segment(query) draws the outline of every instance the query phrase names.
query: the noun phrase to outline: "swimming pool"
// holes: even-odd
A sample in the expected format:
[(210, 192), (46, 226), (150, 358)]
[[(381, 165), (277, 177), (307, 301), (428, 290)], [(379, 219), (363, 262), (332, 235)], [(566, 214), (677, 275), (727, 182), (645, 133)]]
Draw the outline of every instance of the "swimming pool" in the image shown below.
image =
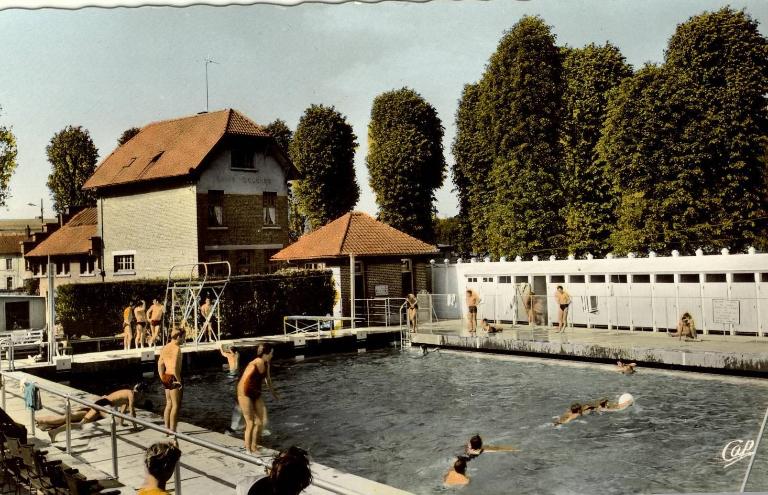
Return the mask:
[[(317, 462), (419, 494), (445, 493), (441, 479), (471, 434), (480, 433), (487, 444), (512, 445), (522, 450), (517, 453), (488, 453), (471, 462), (468, 473), (473, 482), (462, 493), (482, 494), (647, 493), (738, 491), (749, 458), (726, 468), (720, 454), (730, 441), (755, 439), (768, 401), (768, 383), (758, 380), (715, 377), (641, 369), (633, 376), (620, 375), (607, 366), (435, 351), (423, 357), (415, 350), (388, 350), (274, 363), (273, 380), (283, 400), (276, 401), (267, 395), (271, 434), (264, 442), (275, 449), (294, 444), (307, 448)], [(208, 371), (186, 376), (182, 420), (220, 431), (229, 426), (234, 386), (222, 371)], [(625, 411), (587, 416), (555, 429), (550, 422), (572, 402), (617, 396), (625, 391), (633, 394), (637, 404)], [(768, 447), (762, 444), (747, 490), (768, 490)], [(158, 413), (163, 402), (159, 385), (149, 394)]]

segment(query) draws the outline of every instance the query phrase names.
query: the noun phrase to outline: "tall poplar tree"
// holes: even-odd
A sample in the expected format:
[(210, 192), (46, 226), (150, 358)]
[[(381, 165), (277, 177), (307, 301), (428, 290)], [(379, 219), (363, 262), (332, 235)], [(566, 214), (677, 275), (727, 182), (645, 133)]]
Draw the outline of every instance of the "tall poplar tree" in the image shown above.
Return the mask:
[(632, 72), (618, 48), (608, 43), (602, 46), (590, 44), (582, 48), (564, 49), (563, 69), (565, 85), (563, 100), (564, 107), (561, 136), (564, 150), (564, 175), (562, 181), (565, 192), (565, 207), (566, 243), (569, 252), (576, 254), (604, 254), (610, 250), (608, 239), (615, 223), (614, 209), (616, 205), (610, 190), (610, 178), (606, 176), (606, 163), (600, 161), (596, 150), (606, 112), (607, 94)]
[(412, 89), (403, 88), (380, 94), (374, 99), (368, 133), (369, 151), (366, 159), (370, 178), (370, 185), (374, 192), (379, 209), (379, 216), (382, 221), (417, 238), (430, 242), (434, 239), (433, 213), (434, 209), (434, 191), (443, 184), (446, 166), (442, 148), (443, 128), (435, 108)]
[(62, 213), (68, 208), (75, 208), (95, 204), (95, 197), (92, 191), (83, 191), (82, 186), (95, 169), (98, 158), (98, 151), (93, 142), (88, 131), (79, 126), (68, 126), (53, 136), (46, 150), (47, 157), (52, 166), (52, 171), (48, 178), (47, 185), (51, 192), (54, 201), (53, 208), (57, 213)]
[(602, 159), (609, 166), (612, 189), (617, 198), (617, 225), (610, 238), (612, 246), (617, 253), (654, 251), (666, 254), (674, 248), (686, 253), (707, 245), (711, 232), (707, 225), (708, 213), (701, 200), (711, 194), (705, 180), (705, 171), (698, 165), (711, 159), (712, 148), (706, 137), (709, 131), (703, 117), (707, 104), (699, 90), (682, 74), (663, 67), (648, 65), (626, 80), (611, 94), (605, 123), (598, 149)]
[(561, 169), (562, 151), (559, 139), (563, 88), (561, 55), (550, 29), (540, 18), (526, 16), (504, 35), (491, 59), (481, 80), (478, 106), (484, 140), (493, 152), (494, 158), (490, 178), (495, 195), (495, 204), (489, 208), (488, 246), (491, 253), (497, 255), (510, 255), (553, 252), (563, 248), (563, 238)]
[(751, 244), (768, 250), (768, 194), (766, 190), (766, 166), (765, 155), (768, 133), (768, 115), (766, 111), (766, 95), (768, 91), (768, 40), (759, 32), (757, 23), (742, 11), (724, 8), (714, 12), (707, 12), (693, 17), (678, 27), (670, 40), (666, 55), (666, 66), (684, 75), (699, 91), (703, 109), (702, 118), (707, 132), (697, 138), (712, 151), (707, 160), (696, 164), (701, 170), (708, 194), (700, 198), (698, 207), (705, 209), (709, 224), (712, 228), (709, 246), (742, 249)]
[(458, 250), (463, 253), (476, 252), (485, 253), (487, 249), (488, 214), (494, 199), (492, 186), (489, 180), (492, 162), (492, 153), (487, 144), (481, 131), (481, 123), (478, 110), (479, 90), (478, 84), (466, 84), (456, 114), (456, 134), (452, 147), (454, 162), (452, 169), (452, 177), (459, 202), (457, 245)]
[(354, 163), (354, 155), (357, 144), (356, 137), (351, 126), (335, 108), (321, 105), (311, 105), (301, 118), (290, 144), (290, 157), (303, 177), (294, 183), (293, 190), (300, 214), (304, 216), (313, 230), (339, 217), (353, 209), (359, 198), (360, 190), (355, 176)]

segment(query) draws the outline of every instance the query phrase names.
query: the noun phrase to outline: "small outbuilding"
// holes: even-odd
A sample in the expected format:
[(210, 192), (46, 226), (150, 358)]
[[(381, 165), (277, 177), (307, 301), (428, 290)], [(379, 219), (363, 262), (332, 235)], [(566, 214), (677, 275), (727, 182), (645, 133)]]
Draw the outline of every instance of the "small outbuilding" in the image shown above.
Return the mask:
[[(342, 316), (359, 316), (367, 301), (393, 298), (398, 299), (423, 290), (430, 291), (431, 279), (429, 261), (440, 253), (436, 247), (415, 238), (377, 220), (365, 213), (353, 211), (310, 233), (303, 236), (295, 243), (283, 249), (270, 259), (300, 268), (331, 269), (339, 279), (336, 284), (341, 289)], [(356, 301), (356, 311), (352, 313), (350, 301)]]

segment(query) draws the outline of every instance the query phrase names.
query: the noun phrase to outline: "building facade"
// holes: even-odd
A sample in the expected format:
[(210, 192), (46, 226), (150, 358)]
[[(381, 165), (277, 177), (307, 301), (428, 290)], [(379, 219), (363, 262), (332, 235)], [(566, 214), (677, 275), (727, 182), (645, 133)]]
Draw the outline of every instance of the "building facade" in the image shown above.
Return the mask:
[(18, 291), (24, 288), (24, 280), (25, 270), (24, 261), (21, 244), (27, 238), (27, 234), (10, 233), (12, 234), (0, 234), (0, 292), (5, 292)]
[(297, 177), (297, 172), (284, 151), (268, 133), (237, 111), (230, 109), (150, 124), (103, 161), (84, 186), (96, 192), (98, 219), (97, 237), (102, 240), (100, 256), (106, 281), (139, 278), (167, 278), (171, 266), (203, 262), (229, 261), (233, 274), (259, 273), (266, 270), (270, 256), (288, 243), (288, 181)]

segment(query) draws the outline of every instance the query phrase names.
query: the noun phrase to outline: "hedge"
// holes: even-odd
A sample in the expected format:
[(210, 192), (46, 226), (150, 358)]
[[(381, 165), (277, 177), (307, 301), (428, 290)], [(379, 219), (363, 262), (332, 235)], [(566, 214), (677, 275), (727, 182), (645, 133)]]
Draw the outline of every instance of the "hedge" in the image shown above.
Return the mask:
[[(331, 271), (293, 270), (273, 274), (233, 277), (227, 286), (220, 302), (222, 336), (230, 338), (276, 334), (282, 333), (282, 317), (288, 315), (325, 315), (332, 312), (335, 294)], [(122, 334), (123, 310), (129, 302), (144, 299), (148, 307), (155, 296), (161, 301), (165, 299), (166, 280), (129, 281), (62, 285), (57, 288), (56, 306), (57, 318), (67, 336), (74, 337), (87, 336), (93, 338)], [(211, 294), (204, 290), (202, 299)]]

